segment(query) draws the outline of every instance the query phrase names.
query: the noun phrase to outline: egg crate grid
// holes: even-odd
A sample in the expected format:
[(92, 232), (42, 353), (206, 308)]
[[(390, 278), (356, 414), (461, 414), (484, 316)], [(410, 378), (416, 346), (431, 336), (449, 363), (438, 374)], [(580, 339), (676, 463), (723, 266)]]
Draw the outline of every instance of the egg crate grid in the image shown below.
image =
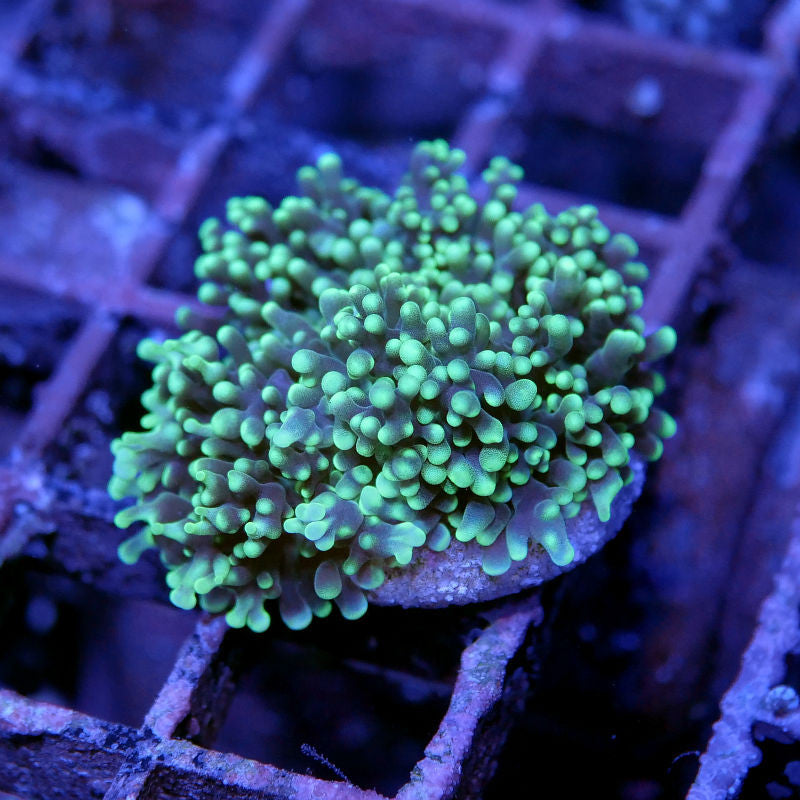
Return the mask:
[[(714, 726), (712, 737), (700, 761), (700, 769), (688, 795), (688, 800), (735, 796), (750, 797), (759, 794), (768, 779), (751, 780), (750, 770), (762, 762), (763, 741), (772, 740), (783, 747), (783, 765), (795, 760), (800, 749), (800, 721), (796, 690), (787, 667), (800, 650), (800, 582), (797, 577), (800, 569), (800, 520), (795, 520), (786, 554), (775, 578), (773, 591), (763, 602), (754, 634), (742, 658), (739, 674), (720, 702), (721, 716)], [(791, 787), (779, 768), (772, 776), (779, 787), (791, 793)]]
[[(311, 107), (327, 70), (339, 71), (339, 89), (349, 91), (385, 92), (403, 48), (421, 42), (421, 55), (440, 64), (443, 79), (468, 84), (446, 116), (421, 118), (411, 135), (443, 130), (468, 153), (467, 168), (474, 177), (498, 148), (514, 149), (536, 179), (538, 153), (519, 139), (540, 124), (564, 122), (623, 141), (626, 154), (641, 146), (655, 153), (679, 153), (689, 167), (666, 209), (650, 197), (625, 205), (637, 182), (624, 181), (597, 204), (609, 226), (633, 234), (654, 266), (645, 315), (649, 325), (681, 321), (684, 302), (710, 248), (723, 236), (728, 207), (764, 138), (796, 64), (800, 3), (779, 3), (764, 25), (764, 50), (758, 54), (693, 47), (673, 40), (645, 38), (552, 1), (509, 4), (464, 0), (460, 2), (296, 0), (251, 5), (259, 11), (240, 46), (224, 50), (229, 60), (215, 71), (213, 102), (198, 102), (187, 120), (160, 119), (157, 103), (195, 105), (197, 75), (179, 73), (182, 96), (176, 99), (154, 79), (134, 86), (130, 65), (98, 90), (80, 91), (93, 81), (91, 58), (69, 93), (34, 55), (54, 9), (48, 0), (28, 0), (3, 13), (0, 90), (16, 136), (37, 144), (39, 158), (35, 168), (20, 162), (6, 169), (6, 216), (19, 232), (20, 249), (0, 254), (0, 280), (81, 306), (80, 322), (49, 378), (36, 387), (35, 399), (0, 475), (0, 524), (10, 523), (0, 542), (0, 561), (26, 550), (26, 528), (16, 523), (22, 506), (59, 516), (56, 551), (65, 570), (113, 590), (115, 532), (101, 515), (88, 516), (58, 499), (58, 488), (43, 469), (41, 457), (69, 417), (125, 317), (169, 327), (176, 307), (194, 301), (153, 278), (173, 239), (220, 182), (215, 169), (234, 149), (242, 127), (257, 125), (260, 105), (271, 102), (290, 117), (301, 113), (279, 90), (291, 70), (306, 69), (301, 87)], [(0, 788), (27, 797), (378, 797), (344, 783), (319, 780), (202, 747), (185, 738), (189, 729), (198, 742), (218, 725), (232, 691), (222, 623), (201, 618), (143, 724), (136, 730), (3, 691), (0, 695)], [(511, 606), (464, 651), (449, 710), (400, 797), (478, 797), (521, 689), (509, 676), (541, 612), (534, 599), (526, 609)], [(356, 139), (361, 154), (390, 161), (399, 120), (387, 109), (376, 124), (369, 119), (354, 123), (322, 115), (305, 123), (323, 130), (308, 147), (333, 138)], [(526, 184), (521, 195), (556, 209), (585, 201), (593, 190), (545, 173), (546, 185)], [(134, 169), (117, 148), (104, 156), (104, 144), (115, 136), (146, 144), (150, 160)], [(336, 46), (337, 21), (345, 12), (362, 16), (345, 48)], [(158, 595), (154, 575), (138, 575), (131, 592)], [(763, 623), (755, 636), (782, 649), (774, 629)], [(483, 56), (467, 60), (463, 42), (470, 39), (485, 46)], [(84, 0), (75, 6), (102, 14), (110, 5)], [(137, 92), (156, 105), (128, 106), (123, 100)], [(48, 214), (26, 225), (30, 209), (42, 205)], [(702, 765), (713, 772), (717, 758), (713, 744)], [(68, 167), (77, 163), (86, 180), (77, 180)], [(215, 7), (209, 0), (197, 4), (200, 15)], [(697, 787), (698, 797), (723, 796)], [(413, 73), (402, 79), (413, 87)]]

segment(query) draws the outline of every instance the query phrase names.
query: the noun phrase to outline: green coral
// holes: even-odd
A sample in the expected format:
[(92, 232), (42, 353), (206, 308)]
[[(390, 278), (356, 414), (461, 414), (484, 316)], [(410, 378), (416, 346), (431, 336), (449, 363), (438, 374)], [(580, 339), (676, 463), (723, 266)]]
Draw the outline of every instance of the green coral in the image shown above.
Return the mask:
[(209, 219), (199, 231), (204, 253), (196, 262), (200, 301), (221, 311), (219, 319), (182, 311), (178, 320), (187, 332), (175, 340), (141, 342), (139, 355), (154, 364), (154, 385), (143, 394), (143, 432), (125, 434), (113, 443), (116, 467), (108, 489), (114, 498), (133, 497), (137, 503), (117, 514), (117, 525), (145, 524), (119, 551), (131, 563), (148, 547), (159, 548), (175, 605), (224, 613), (229, 625), (262, 631), (270, 624), (264, 601), (277, 599), (284, 623), (297, 630), (336, 605), (346, 618), (357, 618), (366, 610), (365, 592), (382, 584), (386, 569), (410, 563), (416, 548), (446, 549), (452, 538), (482, 547), (484, 571), (496, 576), (540, 546), (561, 566), (574, 558), (564, 522), (590, 500), (602, 520), (608, 520), (613, 497), (630, 478), (629, 453), (657, 460), (675, 422), (652, 404), (665, 382), (648, 364), (673, 350), (676, 334), (668, 327), (647, 335), (639, 310), (647, 271), (630, 236), (611, 234), (588, 205), (550, 216), (538, 203), (521, 212), (511, 210), (522, 169), (496, 157), (483, 175), (485, 200), (476, 200), (462, 174), (463, 153), (440, 140), (416, 146), (408, 173), (392, 196), (343, 177), (339, 157), (329, 153), (297, 174), (302, 196), (285, 198), (276, 209), (259, 197), (234, 198), (227, 205), (227, 223)]

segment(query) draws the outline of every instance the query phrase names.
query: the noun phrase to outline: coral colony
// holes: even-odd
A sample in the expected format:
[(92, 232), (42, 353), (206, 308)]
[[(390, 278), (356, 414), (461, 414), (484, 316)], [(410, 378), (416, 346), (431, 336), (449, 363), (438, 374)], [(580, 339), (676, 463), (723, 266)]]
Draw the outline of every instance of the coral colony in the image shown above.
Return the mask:
[(114, 442), (115, 466), (109, 489), (114, 498), (134, 497), (137, 503), (116, 515), (121, 528), (142, 521), (144, 527), (120, 547), (120, 558), (132, 564), (146, 548), (159, 548), (174, 605), (224, 614), (229, 625), (263, 632), (271, 622), (264, 601), (276, 599), (283, 622), (295, 630), (329, 614), (334, 603), (348, 620), (360, 617), (367, 608), (366, 592), (382, 585), (386, 569), (410, 564), (418, 547), (442, 552), (454, 538), (480, 548), (484, 572), (498, 576), (535, 548), (544, 548), (558, 566), (574, 558), (564, 521), (590, 503), (604, 522), (616, 493), (630, 480), (630, 451), (657, 460), (676, 425), (653, 401), (664, 388), (663, 377), (648, 364), (673, 350), (676, 333), (667, 326), (646, 336), (639, 310), (648, 273), (630, 236), (610, 233), (588, 204), (551, 217), (540, 204), (511, 211), (522, 169), (497, 157), (483, 174), (489, 199), (478, 201), (458, 171), (465, 155), (439, 139), (415, 147), (408, 172), (392, 196), (343, 176), (339, 157), (329, 153), (298, 172), (300, 195), (285, 198), (276, 209), (259, 197), (233, 198), (227, 205), (227, 223), (211, 218), (199, 230), (204, 253), (195, 264), (201, 303), (222, 310), (221, 318), (179, 313), (183, 336), (162, 342), (146, 339), (139, 346), (140, 357), (154, 363), (153, 386), (144, 393), (143, 432), (128, 432)]

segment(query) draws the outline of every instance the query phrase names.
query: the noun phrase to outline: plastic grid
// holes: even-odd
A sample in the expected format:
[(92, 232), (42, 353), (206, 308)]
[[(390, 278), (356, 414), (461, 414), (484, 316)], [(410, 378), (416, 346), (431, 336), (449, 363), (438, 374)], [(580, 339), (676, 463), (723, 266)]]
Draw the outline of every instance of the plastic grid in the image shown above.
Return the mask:
[[(469, 154), (468, 169), (475, 175), (503, 138), (503, 128), (521, 114), (568, 110), (593, 126), (666, 145), (690, 130), (700, 166), (677, 213), (656, 213), (602, 200), (597, 204), (608, 225), (631, 233), (651, 256), (653, 276), (644, 313), (649, 325), (680, 323), (683, 303), (708, 251), (722, 234), (729, 205), (757, 151), (795, 66), (800, 35), (800, 1), (779, 3), (764, 24), (764, 49), (760, 54), (705, 49), (666, 39), (640, 37), (619, 27), (579, 15), (554, 0), (508, 5), (481, 0), (364, 0), (358, 5), (381, 18), (423, 13), (438, 21), (445, 35), (461, 36), (466, 28), (489, 33), (497, 43), (479, 89), (453, 130), (454, 142)], [(175, 309), (193, 299), (147, 283), (173, 232), (187, 218), (240, 124), (290, 53), (293, 42), (310, 19), (335, 9), (341, 0), (278, 0), (266, 5), (249, 44), (236, 56), (219, 84), (221, 109), (177, 144), (163, 135), (160, 174), (142, 191), (151, 203), (131, 203), (129, 195), (103, 185), (78, 188), (68, 182), (39, 185), (35, 175), (25, 187), (33, 199), (50, 199), (49, 239), (34, 238), (27, 252), (0, 254), (0, 280), (88, 308), (50, 378), (40, 386), (6, 465), (0, 465), (0, 527), (11, 520), (18, 502), (46, 509), (53, 496), (38, 459), (57, 434), (125, 316), (170, 326)], [(225, 671), (225, 630), (221, 622), (202, 619), (181, 651), (170, 676), (138, 731), (0, 690), (0, 788), (27, 797), (167, 798), (176, 796), (242, 798), (379, 797), (345, 783), (324, 781), (204, 748), (176, 736), (177, 729), (212, 730), (223, 714), (231, 687)], [(492, 770), (492, 757), (501, 743), (519, 686), (508, 680), (513, 662), (542, 613), (534, 597), (522, 609), (512, 605), (465, 650), (449, 710), (398, 798), (478, 797)], [(23, 55), (50, 10), (50, 0), (28, 0), (5, 12), (0, 32), (0, 89), (36, 108), (48, 81), (25, 63)], [(721, 797), (744, 776), (749, 762), (743, 758), (720, 778), (718, 747), (725, 716), (707, 753), (692, 798)], [(667, 90), (658, 122), (630, 112), (630, 93), (641, 76), (656, 78)], [(584, 195), (528, 183), (522, 196), (558, 208), (585, 201)], [(767, 640), (778, 658), (794, 645), (763, 617), (753, 648)], [(783, 598), (796, 591), (797, 533), (778, 584)], [(12, 525), (0, 540), (0, 562), (22, 551), (25, 531)], [(64, 554), (81, 550), (77, 525), (66, 520), (59, 530)], [(697, 97), (668, 92), (675, 78), (693, 76)], [(113, 565), (102, 547), (92, 551), (99, 583)], [(737, 718), (739, 742), (745, 741), (759, 712)], [(116, 209), (113, 221), (97, 219), (97, 204)], [(46, 113), (29, 123), (46, 129), (53, 121)], [(743, 671), (763, 668), (745, 656)], [(532, 96), (537, 109), (525, 110)]]
[(706, 800), (711, 798), (736, 796), (741, 788), (749, 769), (760, 762), (761, 755), (754, 741), (760, 726), (766, 726), (772, 735), (788, 736), (789, 741), (800, 741), (800, 717), (796, 712), (796, 705), (770, 701), (770, 690), (784, 686), (787, 654), (797, 652), (800, 641), (800, 581), (800, 519), (794, 524), (787, 552), (780, 569), (775, 578), (774, 590), (762, 605), (755, 633), (742, 658), (739, 675), (721, 700), (721, 714), (705, 753), (701, 756), (699, 772), (687, 800)]

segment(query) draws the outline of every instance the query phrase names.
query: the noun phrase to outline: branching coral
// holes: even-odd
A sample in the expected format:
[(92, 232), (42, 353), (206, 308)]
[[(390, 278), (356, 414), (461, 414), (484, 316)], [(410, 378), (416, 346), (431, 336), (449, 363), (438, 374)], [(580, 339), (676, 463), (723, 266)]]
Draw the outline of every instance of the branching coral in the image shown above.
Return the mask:
[(346, 618), (358, 618), (366, 609), (365, 592), (382, 584), (386, 568), (410, 563), (416, 548), (446, 549), (452, 538), (482, 547), (484, 571), (497, 576), (541, 546), (558, 565), (569, 564), (574, 554), (563, 523), (590, 500), (602, 521), (608, 519), (611, 501), (630, 476), (629, 451), (657, 460), (675, 422), (652, 405), (664, 379), (647, 365), (673, 349), (676, 334), (668, 327), (646, 336), (639, 310), (647, 271), (628, 235), (611, 235), (590, 205), (550, 216), (541, 205), (512, 211), (521, 169), (497, 157), (483, 174), (489, 197), (480, 203), (458, 171), (464, 155), (440, 140), (416, 146), (407, 175), (392, 197), (343, 177), (338, 157), (329, 153), (297, 174), (302, 196), (285, 198), (276, 209), (257, 196), (230, 200), (226, 223), (210, 219), (199, 231), (204, 253), (196, 262), (200, 301), (223, 311), (218, 323), (184, 311), (179, 321), (187, 332), (175, 340), (141, 342), (139, 355), (154, 364), (154, 386), (143, 394), (143, 432), (125, 434), (114, 443), (115, 467), (109, 490), (116, 499), (133, 496), (137, 503), (117, 514), (117, 525), (145, 524), (119, 551), (131, 563), (148, 547), (159, 548), (175, 605), (225, 613), (229, 625), (263, 631), (271, 622), (264, 601), (277, 598), (284, 623), (298, 630), (337, 606)]

